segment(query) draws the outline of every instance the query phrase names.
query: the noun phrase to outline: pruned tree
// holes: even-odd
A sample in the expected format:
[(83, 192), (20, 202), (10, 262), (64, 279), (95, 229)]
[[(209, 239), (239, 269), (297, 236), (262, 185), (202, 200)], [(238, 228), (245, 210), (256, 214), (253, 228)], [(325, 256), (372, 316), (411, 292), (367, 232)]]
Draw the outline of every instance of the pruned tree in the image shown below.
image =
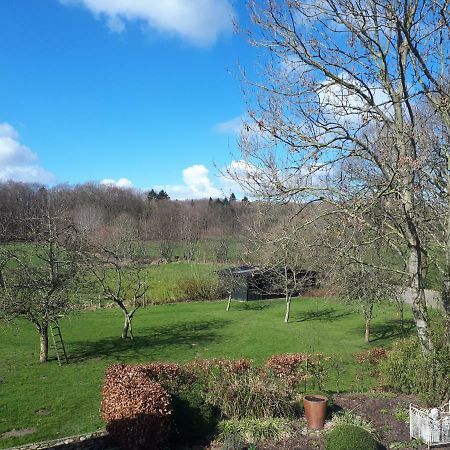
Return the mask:
[[(412, 307), (417, 330), (424, 353), (429, 352), (432, 346), (428, 312), (424, 292), (424, 281), (431, 256), (429, 251), (430, 243), (437, 239), (446, 250), (447, 260), (444, 272), (450, 275), (450, 210), (449, 206), (450, 156), (447, 136), (450, 128), (449, 63), (449, 7), (445, 0), (391, 2), (335, 0), (316, 2), (262, 0), (249, 2), (254, 26), (248, 30), (251, 44), (259, 50), (258, 61), (265, 61), (264, 70), (251, 80), (243, 76), (247, 95), (249, 121), (244, 127), (240, 142), (244, 162), (231, 175), (256, 197), (282, 201), (317, 202), (327, 204), (327, 212), (336, 221), (366, 231), (370, 245), (376, 242), (395, 253), (401, 263), (386, 262), (377, 269), (403, 273), (415, 293)], [(443, 125), (430, 141), (431, 124), (437, 120)], [(430, 214), (436, 205), (441, 205), (439, 221)]]
[(144, 268), (140, 263), (133, 260), (133, 244), (128, 233), (117, 229), (108, 234), (106, 238), (93, 242), (89, 240), (89, 236), (85, 236), (84, 262), (88, 272), (98, 287), (104, 299), (117, 305), (123, 313), (124, 321), (121, 335), (122, 339), (133, 338), (132, 321), (136, 312), (143, 304), (143, 300), (148, 288), (144, 276)]
[(142, 301), (148, 289), (143, 276), (143, 269), (139, 264), (131, 263), (120, 258), (118, 254), (104, 247), (96, 254), (95, 261), (90, 260), (89, 267), (91, 273), (98, 284), (105, 300), (113, 301), (121, 310), (124, 316), (124, 322), (121, 335), (122, 339), (133, 338), (133, 334), (132, 321), (137, 310), (143, 305)]
[(48, 359), (48, 330), (50, 322), (55, 321), (74, 308), (74, 296), (80, 283), (81, 267), (81, 261), (79, 255), (79, 239), (74, 227), (63, 212), (54, 210), (46, 193), (42, 192), (39, 198), (34, 199), (39, 204), (38, 213), (25, 221), (28, 235), (32, 237), (32, 241), (25, 244), (10, 244), (0, 247), (0, 318), (11, 321), (17, 318), (22, 318), (32, 323), (38, 331), (40, 344), (39, 361), (44, 364)]

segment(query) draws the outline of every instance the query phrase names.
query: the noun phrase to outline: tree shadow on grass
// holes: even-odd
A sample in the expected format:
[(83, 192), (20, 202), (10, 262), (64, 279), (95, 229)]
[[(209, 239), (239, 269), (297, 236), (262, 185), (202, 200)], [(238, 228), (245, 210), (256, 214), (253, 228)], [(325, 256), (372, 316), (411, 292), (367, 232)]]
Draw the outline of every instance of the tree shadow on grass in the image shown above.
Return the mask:
[(344, 318), (352, 314), (351, 312), (345, 311), (341, 311), (337, 309), (333, 308), (323, 308), (319, 310), (314, 310), (304, 311), (300, 313), (295, 314), (290, 322), (294, 322), (319, 321), (332, 321)]
[(370, 342), (375, 342), (379, 341), (396, 339), (397, 338), (408, 337), (412, 335), (414, 331), (415, 325), (413, 320), (405, 320), (403, 329), (402, 331), (401, 322), (399, 319), (392, 319), (381, 323), (372, 325), (371, 330), (371, 336)]
[(106, 357), (109, 359), (123, 360), (133, 356), (148, 355), (148, 350), (156, 354), (162, 349), (184, 350), (190, 349), (194, 346), (199, 346), (216, 342), (220, 339), (219, 329), (227, 325), (229, 320), (211, 320), (207, 321), (175, 324), (166, 326), (157, 326), (149, 328), (139, 328), (135, 331), (135, 335), (134, 339), (122, 339), (119, 337), (109, 337), (93, 341), (89, 340), (83, 341), (67, 342), (70, 361), (75, 362), (81, 362), (89, 359)]
[(247, 302), (240, 302), (239, 307), (232, 305), (232, 308), (237, 309), (241, 311), (248, 311), (263, 310), (271, 308), (272, 308), (276, 305), (273, 303), (260, 303), (260, 301), (249, 301)]

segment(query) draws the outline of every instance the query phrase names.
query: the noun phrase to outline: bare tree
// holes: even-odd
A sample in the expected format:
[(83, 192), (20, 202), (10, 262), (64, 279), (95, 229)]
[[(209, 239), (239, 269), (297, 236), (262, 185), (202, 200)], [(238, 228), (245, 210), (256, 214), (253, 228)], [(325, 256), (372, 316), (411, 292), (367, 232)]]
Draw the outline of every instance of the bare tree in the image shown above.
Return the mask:
[(198, 251), (199, 243), (206, 227), (205, 216), (200, 208), (196, 206), (194, 202), (186, 204), (181, 212), (180, 223), (180, 239), (184, 246), (184, 259), (189, 262), (193, 261)]
[(121, 335), (122, 339), (133, 338), (133, 334), (132, 321), (136, 312), (142, 305), (142, 300), (148, 289), (142, 274), (142, 268), (140, 265), (131, 263), (122, 259), (114, 252), (103, 247), (97, 255), (95, 262), (90, 262), (90, 271), (100, 286), (104, 299), (114, 302), (121, 310), (124, 316), (124, 323)]
[(371, 322), (374, 317), (376, 304), (382, 301), (395, 300), (400, 293), (398, 287), (390, 274), (384, 271), (376, 270), (366, 264), (350, 263), (342, 267), (335, 274), (335, 279), (339, 285), (337, 290), (341, 298), (351, 305), (355, 305), (361, 311), (365, 324), (365, 342), (369, 344), (370, 340)]
[(74, 297), (79, 281), (79, 276), (81, 272), (78, 237), (73, 226), (63, 212), (53, 210), (51, 202), (43, 192), (40, 201), (40, 213), (27, 219), (27, 227), (29, 236), (33, 236), (33, 241), (25, 244), (10, 244), (0, 247), (0, 314), (4, 319), (13, 320), (17, 318), (23, 318), (33, 323), (39, 334), (40, 346), (39, 361), (44, 364), (48, 359), (48, 328), (50, 323), (57, 320), (64, 314), (73, 309), (74, 305)]
[[(439, 139), (439, 169), (430, 170), (437, 153), (423, 137), (434, 117), (438, 115), (446, 131), (450, 128), (450, 100), (447, 80), (449, 56), (449, 10), (447, 2), (438, 0), (391, 2), (332, 0), (313, 2), (261, 0), (249, 2), (254, 26), (249, 32), (251, 44), (260, 50), (266, 63), (264, 70), (254, 82), (244, 79), (248, 99), (250, 120), (244, 127), (240, 143), (245, 162), (232, 175), (256, 196), (283, 201), (322, 202), (329, 206), (327, 213), (348, 227), (365, 228), (370, 243), (379, 242), (398, 256), (402, 264), (384, 264), (378, 269), (406, 274), (415, 293), (412, 307), (417, 331), (425, 354), (432, 347), (428, 313), (424, 292), (424, 281), (429, 260), (430, 228), (426, 226), (435, 191), (441, 192), (441, 203), (447, 204), (436, 237), (450, 248), (449, 182), (450, 178), (448, 145)], [(431, 115), (423, 116), (424, 105), (431, 105)], [(450, 251), (448, 260), (446, 272), (450, 274)]]
[(85, 256), (85, 265), (99, 287), (105, 300), (111, 301), (119, 307), (125, 317), (121, 335), (122, 339), (133, 338), (132, 321), (136, 312), (141, 306), (148, 287), (145, 281), (142, 265), (138, 262), (133, 261), (133, 243), (128, 232), (117, 228), (115, 231), (111, 230), (107, 237), (96, 242), (89, 241), (89, 236), (86, 237)]
[(319, 259), (321, 252), (317, 249), (320, 233), (313, 233), (306, 226), (300, 227), (301, 220), (299, 216), (300, 208), (286, 205), (282, 206), (263, 204), (255, 207), (253, 226), (248, 229), (251, 248), (249, 249), (253, 261), (260, 265), (264, 281), (262, 294), (274, 295), (283, 292), (285, 297), (286, 305), (284, 321), (288, 322), (290, 317), (292, 298), (299, 295), (307, 288), (311, 287), (315, 282)]
[(150, 212), (150, 217), (146, 222), (146, 226), (148, 230), (148, 235), (158, 243), (158, 247), (161, 259), (170, 262), (173, 258), (175, 247), (179, 237), (179, 227), (180, 217), (179, 208), (176, 203), (168, 200), (164, 200), (160, 201), (152, 202)]

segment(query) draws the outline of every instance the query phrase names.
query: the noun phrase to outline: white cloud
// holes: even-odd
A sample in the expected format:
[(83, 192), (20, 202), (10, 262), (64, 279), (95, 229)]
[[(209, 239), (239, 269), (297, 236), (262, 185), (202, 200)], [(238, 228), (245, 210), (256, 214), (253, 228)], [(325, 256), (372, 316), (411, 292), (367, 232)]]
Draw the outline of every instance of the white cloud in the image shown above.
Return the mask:
[(77, 4), (85, 7), (98, 17), (105, 18), (108, 26), (112, 32), (122, 32), (125, 28), (127, 22), (136, 21), (141, 21), (150, 27), (164, 33), (180, 37), (200, 46), (206, 46), (214, 44), (221, 33), (231, 31), (234, 11), (229, 0), (58, 0), (63, 4)]
[(119, 178), (118, 180), (110, 179), (104, 179), (100, 181), (100, 185), (119, 187), (117, 188), (122, 188), (129, 189), (133, 187), (133, 185), (132, 181), (126, 178)]
[(238, 135), (242, 132), (244, 125), (244, 120), (242, 116), (238, 116), (232, 119), (222, 122), (216, 124), (213, 129), (218, 133), (223, 134), (233, 134)]
[[(166, 191), (172, 199), (184, 200), (189, 199), (202, 199), (211, 197), (216, 198), (229, 196), (233, 191), (238, 198), (244, 196), (241, 186), (230, 178), (220, 174), (217, 176), (212, 176), (207, 168), (201, 164), (195, 164), (186, 168), (182, 172), (183, 184), (171, 184), (152, 186), (154, 190), (158, 191), (162, 189)], [(221, 171), (224, 175), (228, 168), (239, 163), (233, 161), (229, 167), (225, 168)]]
[(8, 123), (0, 123), (0, 182), (11, 180), (25, 182), (53, 183), (55, 177), (51, 173), (39, 166), (37, 154), (19, 141), (19, 133), (15, 130), (13, 126)]
[(182, 176), (184, 184), (176, 185), (161, 185), (152, 187), (156, 190), (164, 189), (172, 199), (199, 199), (213, 197), (219, 197), (223, 195), (222, 191), (214, 185), (210, 178), (209, 171), (204, 165), (199, 164), (195, 164), (182, 170)]
[(367, 96), (373, 95), (373, 101), (376, 107), (370, 105), (362, 95), (356, 93), (354, 89), (350, 89), (330, 79), (326, 79), (318, 93), (320, 105), (338, 122), (348, 127), (355, 125), (359, 126), (363, 123), (367, 123), (379, 117), (379, 112), (388, 116), (392, 115), (392, 104), (388, 95), (381, 87), (371, 84), (364, 86), (358, 81), (347, 74), (341, 74), (340, 78), (359, 89)]
[(214, 186), (209, 177), (209, 172), (207, 168), (203, 165), (196, 164), (183, 170), (183, 180), (187, 187), (188, 186), (191, 191), (196, 194), (208, 196), (218, 196), (221, 192)]

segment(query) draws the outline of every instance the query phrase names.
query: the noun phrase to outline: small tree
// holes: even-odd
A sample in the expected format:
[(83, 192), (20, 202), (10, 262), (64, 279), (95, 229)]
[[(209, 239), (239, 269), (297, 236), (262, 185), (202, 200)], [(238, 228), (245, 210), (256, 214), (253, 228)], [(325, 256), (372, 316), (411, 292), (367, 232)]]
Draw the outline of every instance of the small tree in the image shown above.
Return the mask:
[(318, 238), (320, 234), (317, 230), (313, 233), (304, 223), (300, 228), (300, 218), (303, 211), (301, 205), (294, 206), (265, 204), (255, 207), (253, 222), (249, 224), (249, 233), (251, 243), (250, 254), (255, 262), (262, 267), (262, 275), (264, 279), (264, 294), (274, 294), (283, 293), (286, 301), (286, 307), (284, 321), (288, 322), (290, 318), (292, 298), (300, 294), (303, 289), (310, 286), (312, 281), (311, 276), (315, 276), (313, 270), (317, 267), (319, 252), (316, 248), (319, 244)]
[(114, 302), (121, 310), (124, 316), (124, 323), (121, 335), (122, 339), (133, 338), (132, 320), (136, 312), (142, 305), (142, 300), (147, 291), (147, 287), (142, 275), (142, 267), (136, 263), (131, 263), (120, 258), (119, 255), (112, 250), (103, 247), (96, 253), (95, 258), (91, 258), (88, 266), (91, 273), (98, 284), (105, 299)]
[(105, 300), (112, 301), (120, 308), (124, 316), (124, 323), (121, 335), (122, 339), (133, 338), (132, 320), (136, 312), (142, 305), (142, 300), (148, 290), (142, 273), (143, 267), (138, 263), (133, 261), (133, 253), (134, 243), (128, 232), (116, 227), (115, 229), (108, 231), (107, 237), (97, 236), (97, 240), (89, 240), (89, 236), (86, 237), (85, 262), (88, 271), (92, 276), (95, 282), (99, 286)]
[(74, 307), (71, 299), (79, 283), (79, 277), (81, 269), (78, 247), (79, 241), (74, 227), (61, 212), (53, 211), (46, 194), (41, 193), (43, 197), (40, 201), (40, 214), (27, 220), (27, 226), (33, 239), (31, 243), (15, 245), (10, 244), (0, 248), (0, 318), (12, 321), (17, 318), (22, 318), (31, 322), (36, 328), (39, 334), (40, 346), (39, 359), (40, 363), (45, 363), (48, 359), (48, 328), (50, 323), (69, 311)]
[(370, 343), (371, 322), (375, 314), (375, 305), (381, 301), (395, 299), (399, 294), (399, 289), (393, 283), (392, 277), (387, 272), (383, 272), (368, 265), (356, 263), (350, 263), (339, 271), (337, 276), (339, 286), (338, 291), (341, 298), (345, 301), (358, 307), (361, 312), (365, 322), (365, 342)]

